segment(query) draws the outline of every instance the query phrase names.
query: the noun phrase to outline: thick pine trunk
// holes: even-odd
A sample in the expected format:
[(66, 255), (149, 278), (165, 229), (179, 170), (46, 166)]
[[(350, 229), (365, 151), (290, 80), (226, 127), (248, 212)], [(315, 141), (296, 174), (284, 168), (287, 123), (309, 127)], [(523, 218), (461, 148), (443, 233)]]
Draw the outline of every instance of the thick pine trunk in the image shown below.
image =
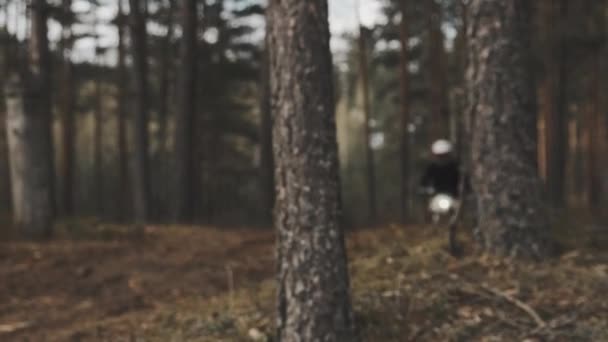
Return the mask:
[(269, 45), (271, 70), (274, 152), (276, 165), (277, 199), (275, 222), (277, 232), (278, 304), (277, 341), (357, 341), (349, 295), (349, 282), (343, 232), (340, 222), (339, 170), (334, 111), (333, 74), (329, 42), (327, 0), (270, 0), (267, 14), (270, 38)]
[(192, 210), (194, 201), (193, 164), (193, 132), (194, 114), (196, 110), (196, 41), (197, 23), (196, 0), (181, 0), (182, 29), (183, 33), (181, 51), (181, 71), (179, 89), (179, 101), (175, 124), (175, 179), (176, 183), (175, 192), (175, 208), (174, 217), (176, 221), (186, 221), (192, 219)]
[(468, 73), (469, 101), (475, 116), (472, 151), (473, 165), (472, 181), (477, 198), (479, 228), (481, 233), (483, 249), (494, 254), (527, 258), (542, 258), (548, 255), (550, 243), (548, 239), (549, 227), (547, 213), (542, 203), (541, 186), (536, 167), (536, 121), (535, 92), (529, 42), (530, 4), (527, 0), (494, 1), (490, 0), (473, 0), (470, 6), (470, 18), (473, 22), (469, 31), (470, 69)]
[(43, 0), (32, 1), (31, 13), (32, 35), (29, 39), (27, 68), (20, 74), (14, 73), (6, 86), (7, 112), (7, 135), (9, 146), (14, 223), (28, 238), (46, 238), (52, 234), (52, 221), (54, 213), (54, 194), (53, 189), (54, 173), (51, 129), (50, 58), (47, 35), (47, 3)]
[(409, 138), (408, 134), (409, 114), (409, 74), (408, 70), (409, 58), (408, 48), (409, 34), (408, 24), (407, 20), (408, 16), (408, 0), (400, 0), (399, 4), (401, 13), (400, 34), (401, 50), (399, 66), (400, 76), (400, 98), (401, 120), (401, 149), (400, 153), (401, 163), (401, 219), (402, 223), (406, 222), (409, 210), (408, 206), (409, 190), (409, 153), (408, 144)]
[(148, 166), (149, 162), (148, 151), (148, 78), (146, 16), (145, 17), (144, 1), (138, 0), (130, 0), (130, 20), (134, 76), (135, 89), (134, 128), (134, 151), (133, 174), (132, 180), (133, 188), (133, 199), (135, 220), (140, 223), (144, 222), (148, 219), (149, 195), (149, 173)]

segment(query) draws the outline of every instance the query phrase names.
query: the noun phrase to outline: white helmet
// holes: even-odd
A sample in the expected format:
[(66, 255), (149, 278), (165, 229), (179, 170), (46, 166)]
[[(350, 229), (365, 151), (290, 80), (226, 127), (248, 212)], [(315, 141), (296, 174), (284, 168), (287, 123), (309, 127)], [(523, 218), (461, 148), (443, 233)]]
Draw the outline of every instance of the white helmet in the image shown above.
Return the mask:
[(446, 154), (451, 152), (453, 148), (451, 143), (450, 141), (441, 139), (436, 141), (432, 144), (431, 150), (433, 154), (437, 155), (441, 155)]

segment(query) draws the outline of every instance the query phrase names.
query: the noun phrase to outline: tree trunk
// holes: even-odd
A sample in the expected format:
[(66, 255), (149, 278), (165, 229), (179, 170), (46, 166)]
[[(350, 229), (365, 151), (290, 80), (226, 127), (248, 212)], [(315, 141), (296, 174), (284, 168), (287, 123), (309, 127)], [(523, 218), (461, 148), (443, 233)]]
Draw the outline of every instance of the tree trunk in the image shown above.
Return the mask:
[(544, 182), (547, 183), (547, 169), (548, 137), (547, 124), (554, 109), (554, 77), (556, 68), (553, 48), (554, 44), (555, 31), (554, 22), (554, 11), (553, 0), (543, 0), (538, 2), (537, 11), (537, 19), (538, 31), (536, 44), (540, 47), (541, 53), (540, 57), (543, 66), (541, 75), (538, 79), (537, 87), (538, 109), (538, 163), (539, 175)]
[(408, 144), (409, 138), (408, 134), (409, 116), (409, 77), (408, 66), (409, 62), (408, 43), (409, 39), (408, 18), (408, 0), (400, 0), (399, 4), (401, 13), (400, 34), (401, 47), (400, 62), (400, 98), (401, 120), (401, 151), (400, 155), (401, 159), (401, 219), (402, 223), (406, 223), (409, 210), (408, 206), (409, 190), (409, 165), (408, 161), (409, 155)]
[(588, 20), (592, 22), (591, 27), (591, 32), (587, 33), (595, 40), (594, 46), (590, 49), (588, 94), (590, 94), (589, 105), (586, 118), (587, 134), (589, 138), (587, 176), (588, 191), (587, 191), (589, 207), (594, 216), (599, 217), (602, 208), (601, 201), (602, 179), (601, 174), (604, 170), (601, 168), (602, 148), (605, 143), (602, 139), (601, 118), (603, 111), (603, 98), (602, 77), (603, 73), (602, 62), (605, 57), (606, 41), (606, 17), (602, 10), (606, 9), (608, 2), (604, 0), (586, 0), (587, 5), (585, 13)]
[[(62, 28), (61, 51), (63, 57), (62, 72), (61, 96), (62, 144), (62, 163), (61, 168), (62, 186), (61, 200), (64, 214), (70, 216), (74, 214), (73, 202), (75, 159), (75, 148), (74, 141), (75, 133), (74, 110), (75, 102), (74, 89), (73, 66), (70, 57), (72, 46), (72, 36), (71, 23), (64, 23)], [(71, 9), (72, 0), (63, 0), (62, 3), (63, 10), (67, 12)]]
[(183, 37), (181, 49), (181, 70), (179, 92), (179, 106), (175, 122), (175, 173), (176, 177), (175, 200), (175, 210), (174, 217), (176, 221), (186, 221), (192, 219), (192, 209), (194, 200), (193, 183), (193, 120), (196, 109), (196, 43), (197, 21), (196, 0), (182, 0), (181, 7)]
[(364, 124), (365, 161), (366, 173), (366, 182), (367, 186), (369, 223), (374, 224), (377, 220), (377, 208), (376, 193), (374, 155), (374, 151), (371, 145), (372, 132), (371, 129), (371, 110), (369, 88), (369, 69), (367, 43), (367, 39), (364, 27), (359, 24), (359, 68), (361, 80), (363, 102)]
[(428, 22), (429, 46), (429, 62), (430, 92), (429, 105), (431, 113), (430, 139), (450, 139), (449, 118), (449, 108), (447, 91), (446, 60), (446, 56), (444, 46), (444, 37), (441, 29), (442, 21), (442, 12), (440, 7), (436, 0), (426, 0), (428, 4), (429, 19)]
[(349, 295), (349, 282), (343, 229), (340, 225), (339, 174), (334, 106), (333, 72), (329, 43), (327, 0), (270, 0), (267, 14), (270, 39), (269, 43), (271, 75), (274, 151), (276, 165), (277, 197), (275, 224), (278, 236), (277, 246), (278, 280), (278, 310), (277, 341), (357, 341)]
[(52, 232), (52, 221), (54, 213), (53, 170), (53, 155), (51, 129), (50, 64), (50, 55), (47, 36), (47, 26), (48, 8), (45, 0), (34, 0), (32, 4), (31, 33), (28, 50), (28, 66), (22, 76), (14, 72), (6, 87), (7, 109), (7, 132), (9, 147), (14, 218), (15, 224), (28, 238), (48, 238)]
[(169, 0), (168, 16), (167, 20), (167, 32), (163, 41), (161, 55), (162, 64), (161, 69), (159, 98), (159, 129), (158, 136), (160, 149), (158, 150), (162, 153), (167, 149), (167, 128), (169, 112), (170, 77), (170, 72), (173, 68), (173, 58), (171, 42), (174, 30), (174, 16), (175, 0)]
[(529, 258), (544, 258), (550, 251), (548, 217), (541, 198), (541, 186), (536, 167), (536, 119), (535, 92), (530, 51), (530, 3), (526, 0), (495, 1), (491, 0), (473, 0), (470, 6), (470, 18), (473, 22), (469, 31), (470, 70), (467, 74), (471, 109), (475, 114), (472, 151), (473, 165), (472, 181), (477, 198), (479, 227), (482, 237), (483, 248), (490, 253), (506, 256)]
[(589, 84), (588, 91), (591, 95), (586, 108), (584, 120), (585, 124), (587, 144), (586, 153), (586, 180), (587, 189), (586, 193), (588, 206), (592, 212), (598, 213), (600, 197), (601, 183), (599, 172), (599, 148), (602, 144), (599, 140), (599, 118), (601, 113), (599, 113), (601, 97), (599, 65), (600, 61), (599, 51), (592, 52), (589, 79)]
[(142, 1), (138, 0), (130, 0), (130, 21), (135, 88), (134, 129), (134, 148), (133, 177), (132, 176), (134, 213), (136, 222), (141, 223), (145, 222), (148, 218), (149, 184), (148, 163), (149, 165), (148, 148), (148, 90), (147, 39), (145, 10)]
[(117, 24), (118, 32), (118, 54), (117, 69), (118, 75), (117, 79), (118, 97), (118, 153), (118, 157), (119, 193), (119, 217), (123, 220), (127, 220), (128, 204), (130, 201), (127, 200), (129, 192), (128, 181), (128, 162), (127, 139), (127, 93), (128, 89), (127, 82), (125, 35), (125, 24), (126, 20), (123, 8), (123, 4), (124, 0), (119, 0), (118, 7), (118, 20)]
[[(94, 183), (95, 208), (96, 212), (100, 217), (104, 217), (104, 208), (103, 193), (104, 189), (103, 178), (103, 139), (103, 121), (102, 94), (101, 73), (103, 69), (99, 67), (95, 80), (94, 121), (93, 144), (93, 152), (94, 164), (93, 169), (94, 175), (93, 179)], [(97, 36), (95, 36), (95, 43), (94, 47), (95, 51), (95, 55), (97, 62), (97, 66), (101, 67), (98, 54), (99, 50), (99, 40)], [(94, 34), (97, 35), (97, 19), (94, 20)]]
[(565, 195), (566, 160), (567, 150), (566, 146), (567, 136), (568, 96), (568, 65), (569, 57), (567, 40), (568, 4), (568, 0), (560, 0), (558, 4), (551, 4), (555, 7), (553, 17), (559, 17), (554, 22), (553, 26), (558, 36), (552, 49), (553, 53), (553, 58), (557, 57), (555, 69), (554, 84), (552, 88), (555, 95), (551, 97), (555, 107), (546, 118), (547, 148), (546, 154), (547, 162), (547, 183), (548, 194), (553, 205), (559, 207), (564, 205)]
[(270, 101), (270, 77), (269, 62), (268, 39), (268, 34), (265, 40), (265, 47), (260, 75), (261, 81), (260, 104), (261, 119), (260, 128), (260, 172), (262, 191), (264, 198), (264, 209), (266, 213), (263, 219), (268, 222), (272, 222), (272, 212), (274, 207), (275, 197), (274, 163), (272, 147), (272, 128), (273, 124)]

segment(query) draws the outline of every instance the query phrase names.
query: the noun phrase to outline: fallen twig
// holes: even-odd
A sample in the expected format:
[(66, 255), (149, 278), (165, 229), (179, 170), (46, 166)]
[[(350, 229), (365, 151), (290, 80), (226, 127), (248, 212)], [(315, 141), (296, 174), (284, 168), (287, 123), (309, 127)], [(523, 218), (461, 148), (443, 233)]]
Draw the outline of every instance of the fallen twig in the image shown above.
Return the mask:
[(579, 319), (579, 315), (575, 313), (573, 314), (568, 314), (560, 316), (549, 321), (546, 326), (542, 327), (538, 327), (531, 331), (527, 336), (532, 336), (539, 335), (545, 333), (547, 329), (555, 330), (560, 329), (573, 324)]
[(504, 299), (512, 304), (516, 306), (525, 312), (534, 320), (537, 325), (539, 329), (545, 328), (547, 326), (547, 322), (541, 318), (539, 314), (531, 307), (527, 304), (520, 300), (504, 292), (486, 285), (480, 283), (480, 287), (488, 292), (493, 294)]
[(12, 333), (16, 331), (28, 328), (32, 326), (34, 322), (28, 321), (22, 321), (24, 322), (19, 322), (4, 324), (0, 324), (0, 334), (11, 333)]
[(230, 264), (226, 264), (227, 281), (229, 294), (229, 311), (232, 315), (234, 312), (234, 299), (235, 293), (234, 280), (234, 276), (232, 268)]

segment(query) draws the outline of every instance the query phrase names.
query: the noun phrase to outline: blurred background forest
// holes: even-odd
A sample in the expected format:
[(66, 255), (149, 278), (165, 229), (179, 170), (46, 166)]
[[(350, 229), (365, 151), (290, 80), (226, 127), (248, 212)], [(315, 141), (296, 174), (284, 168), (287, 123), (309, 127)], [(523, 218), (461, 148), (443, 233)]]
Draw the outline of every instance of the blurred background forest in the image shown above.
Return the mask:
[[(187, 146), (181, 148), (189, 159), (187, 177), (189, 221), (223, 224), (268, 225), (273, 201), (273, 174), (271, 126), (267, 93), (268, 83), (264, 44), (264, 2), (252, 0), (200, 1), (196, 7), (194, 59), (180, 49), (186, 20), (176, 0), (49, 0), (45, 12), (49, 22), (48, 62), (52, 71), (48, 90), (51, 94), (56, 212), (61, 217), (97, 217), (110, 221), (133, 220), (133, 191), (143, 189), (148, 207), (146, 221), (173, 222), (176, 147), (184, 131)], [(344, 207), (348, 223), (357, 226), (407, 220), (413, 223), (421, 219), (415, 189), (432, 140), (447, 137), (461, 147), (467, 144), (464, 78), (467, 64), (465, 31), (470, 23), (466, 15), (467, 0), (419, 1), (402, 2), (383, 0), (375, 2), (373, 20), (334, 37), (337, 117)], [(608, 196), (608, 182), (605, 169), (608, 165), (608, 100), (604, 90), (608, 87), (607, 1), (535, 0), (533, 40), (538, 102), (539, 169), (546, 186), (546, 196), (556, 208), (596, 209), (598, 215)], [(3, 0), (0, 5), (1, 82), (6, 82), (8, 73), (25, 61), (25, 47), (31, 36), (32, 7), (26, 0)], [(0, 210), (7, 214), (11, 211), (10, 179), (4, 127), (0, 132)], [(195, 87), (185, 132), (178, 122), (189, 87)], [(191, 83), (179, 81), (185, 67), (190, 67), (196, 81)], [(145, 172), (133, 165), (144, 148)], [(406, 5), (407, 25), (401, 25), (401, 3)], [(141, 6), (137, 20), (130, 11), (129, 4)], [(133, 30), (135, 20), (145, 23), (145, 30)], [(0, 101), (0, 115), (5, 116), (4, 96)], [(133, 179), (146, 178), (141, 187)], [(401, 40), (407, 41), (406, 49), (401, 49)]]

